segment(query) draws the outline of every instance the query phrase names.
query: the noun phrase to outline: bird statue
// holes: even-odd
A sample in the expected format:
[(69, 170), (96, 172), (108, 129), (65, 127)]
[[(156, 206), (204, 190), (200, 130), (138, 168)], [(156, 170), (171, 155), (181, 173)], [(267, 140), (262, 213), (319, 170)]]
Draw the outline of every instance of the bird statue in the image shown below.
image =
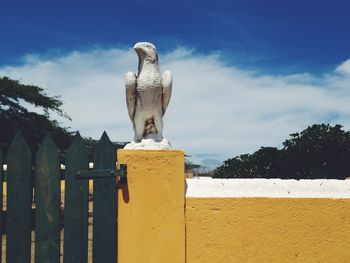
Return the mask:
[(168, 141), (164, 139), (162, 134), (163, 128), (163, 117), (168, 106), (172, 91), (172, 75), (170, 71), (166, 71), (161, 75), (156, 47), (152, 44), (147, 42), (140, 42), (135, 44), (134, 49), (139, 57), (138, 74), (131, 72), (126, 73), (125, 80), (126, 96), (126, 100), (129, 116), (132, 122), (135, 135), (134, 141), (126, 145), (125, 149), (170, 149), (171, 147)]

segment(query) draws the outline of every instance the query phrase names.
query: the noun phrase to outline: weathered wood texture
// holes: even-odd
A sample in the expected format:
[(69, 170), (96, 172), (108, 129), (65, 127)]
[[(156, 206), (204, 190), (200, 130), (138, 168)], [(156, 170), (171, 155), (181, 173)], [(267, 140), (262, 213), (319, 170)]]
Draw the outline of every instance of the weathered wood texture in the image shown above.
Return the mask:
[(77, 179), (76, 176), (78, 170), (84, 170), (88, 169), (88, 154), (85, 143), (78, 133), (67, 151), (66, 158), (65, 195), (64, 224), (64, 263), (70, 263), (74, 262), (79, 263), (83, 263), (87, 262), (88, 252), (88, 180)]
[(17, 133), (9, 148), (7, 159), (8, 163), (7, 178), (7, 185), (8, 189), (7, 194), (7, 233), (6, 254), (7, 262), (16, 263), (23, 263), (30, 262), (31, 250), (31, 216), (32, 194), (31, 165), (31, 152), (21, 133)]
[[(71, 145), (66, 153), (64, 217), (61, 216), (61, 206), (60, 202), (61, 194), (61, 185), (59, 152), (54, 142), (50, 136), (46, 136), (42, 142), (36, 154), (36, 164), (32, 168), (32, 159), (30, 150), (21, 133), (17, 133), (10, 146), (7, 155), (7, 184), (6, 261), (13, 263), (29, 263), (31, 259), (31, 238), (33, 187), (33, 171), (35, 171), (35, 262), (40, 263), (44, 262), (51, 263), (60, 262), (60, 233), (61, 219), (64, 218), (63, 262), (68, 263), (86, 263), (88, 259), (88, 211), (89, 177), (93, 178), (94, 182), (93, 221), (93, 249), (92, 262), (97, 263), (117, 263), (117, 192), (116, 163), (116, 151), (105, 132), (95, 149), (94, 164), (94, 169), (88, 169), (88, 152), (85, 142), (78, 133), (74, 138)], [(2, 210), (3, 155), (0, 148), (0, 211)], [(5, 232), (1, 227), (2, 220), (0, 212), (0, 232)]]
[(35, 201), (36, 205), (35, 214), (35, 262), (40, 263), (44, 262), (49, 263), (60, 262), (60, 178), (58, 149), (50, 136), (46, 136), (41, 145), (36, 155)]
[[(94, 192), (93, 215), (93, 262), (97, 263), (101, 262), (106, 263), (115, 263), (117, 260), (117, 182), (116, 178), (99, 178), (94, 180)], [(115, 150), (106, 133), (104, 132), (96, 148), (94, 160), (94, 169), (116, 169), (116, 155)]]

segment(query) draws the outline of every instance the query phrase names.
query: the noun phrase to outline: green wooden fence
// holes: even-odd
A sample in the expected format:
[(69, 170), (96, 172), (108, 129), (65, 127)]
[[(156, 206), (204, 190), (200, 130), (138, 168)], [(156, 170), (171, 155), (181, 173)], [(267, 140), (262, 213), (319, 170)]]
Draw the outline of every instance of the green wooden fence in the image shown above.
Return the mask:
[[(7, 163), (7, 208), (0, 215), (0, 231), (6, 239), (6, 262), (22, 263), (31, 262), (32, 253), (35, 253), (35, 262), (44, 262), (53, 263), (62, 261), (67, 263), (74, 262), (81, 263), (88, 262), (88, 213), (89, 191), (88, 179), (93, 179), (94, 183), (93, 196), (93, 235), (92, 263), (102, 263), (117, 262), (117, 186), (116, 151), (106, 133), (103, 134), (94, 152), (94, 169), (89, 169), (88, 151), (84, 141), (77, 133), (65, 155), (65, 181), (64, 208), (61, 210), (61, 184), (59, 152), (53, 140), (49, 135), (44, 138), (36, 154), (32, 154), (22, 134), (18, 132), (13, 140), (5, 157), (0, 148), (0, 181), (2, 186), (3, 179), (3, 163), (5, 158)], [(63, 259), (60, 255), (60, 230), (64, 224), (63, 247)], [(35, 234), (35, 249), (31, 252), (32, 227)], [(0, 186), (0, 203), (2, 212), (2, 188)], [(4, 251), (0, 249), (0, 261)], [(7, 229), (1, 229), (5, 225)]]

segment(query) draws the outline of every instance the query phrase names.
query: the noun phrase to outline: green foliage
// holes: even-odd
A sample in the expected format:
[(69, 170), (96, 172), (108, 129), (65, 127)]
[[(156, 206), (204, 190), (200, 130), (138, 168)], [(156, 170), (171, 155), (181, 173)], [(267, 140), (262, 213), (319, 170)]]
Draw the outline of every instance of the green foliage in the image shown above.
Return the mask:
[[(6, 77), (1, 77), (0, 82), (0, 146), (8, 146), (17, 130), (21, 130), (31, 149), (36, 149), (39, 143), (47, 132), (51, 134), (59, 148), (66, 148), (71, 140), (72, 133), (66, 128), (61, 127), (57, 121), (51, 120), (49, 114), (54, 112), (63, 117), (70, 119), (68, 115), (62, 110), (62, 103), (57, 96), (51, 97), (46, 94), (42, 88), (35, 86), (22, 84), (18, 81), (10, 79)], [(33, 107), (41, 109), (43, 113), (29, 111), (28, 108), (29, 107)], [(29, 106), (27, 107), (23, 106), (27, 104)]]
[(350, 133), (343, 130), (341, 125), (330, 126), (329, 124), (316, 124), (299, 133), (291, 134), (289, 139), (283, 142), (283, 149), (279, 149), (272, 147), (263, 147), (254, 153), (242, 155), (226, 160), (223, 165), (217, 168), (214, 172), (214, 178), (272, 178), (295, 179), (315, 179), (319, 178), (338, 179), (343, 179), (350, 176)]

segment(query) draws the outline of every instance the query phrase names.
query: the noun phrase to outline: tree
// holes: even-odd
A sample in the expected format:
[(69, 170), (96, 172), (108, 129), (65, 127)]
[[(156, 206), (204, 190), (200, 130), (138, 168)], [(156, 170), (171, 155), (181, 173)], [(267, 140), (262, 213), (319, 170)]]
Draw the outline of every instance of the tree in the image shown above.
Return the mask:
[(291, 138), (285, 141), (283, 145), (284, 160), (283, 161), (284, 171), (289, 177), (292, 176), (296, 178), (326, 178), (343, 179), (349, 176), (350, 160), (350, 133), (343, 130), (341, 125), (330, 126), (329, 124), (312, 125), (300, 133), (290, 134)]
[[(25, 85), (16, 80), (13, 80), (3, 76), (0, 80), (0, 146), (7, 147), (17, 130), (20, 130), (26, 138), (28, 144), (32, 150), (35, 150), (45, 134), (50, 133), (56, 142), (59, 148), (66, 148), (71, 141), (72, 133), (67, 128), (61, 127), (57, 121), (50, 119), (50, 113), (54, 112), (63, 117), (69, 119), (71, 118), (62, 110), (62, 103), (57, 96), (51, 97), (46, 94), (42, 88), (32, 85)], [(40, 110), (38, 111), (30, 111), (28, 107), (33, 107)], [(27, 107), (23, 106), (27, 103)], [(41, 109), (42, 113), (38, 113)]]
[(223, 165), (217, 168), (214, 172), (214, 177), (219, 178), (273, 178), (296, 179), (315, 179), (320, 178), (339, 179), (343, 179), (350, 176), (350, 133), (343, 130), (341, 125), (330, 126), (329, 124), (316, 124), (309, 127), (300, 133), (291, 134), (289, 139), (283, 142), (283, 149), (279, 149), (272, 147), (262, 147), (254, 153), (242, 155), (226, 160)]

